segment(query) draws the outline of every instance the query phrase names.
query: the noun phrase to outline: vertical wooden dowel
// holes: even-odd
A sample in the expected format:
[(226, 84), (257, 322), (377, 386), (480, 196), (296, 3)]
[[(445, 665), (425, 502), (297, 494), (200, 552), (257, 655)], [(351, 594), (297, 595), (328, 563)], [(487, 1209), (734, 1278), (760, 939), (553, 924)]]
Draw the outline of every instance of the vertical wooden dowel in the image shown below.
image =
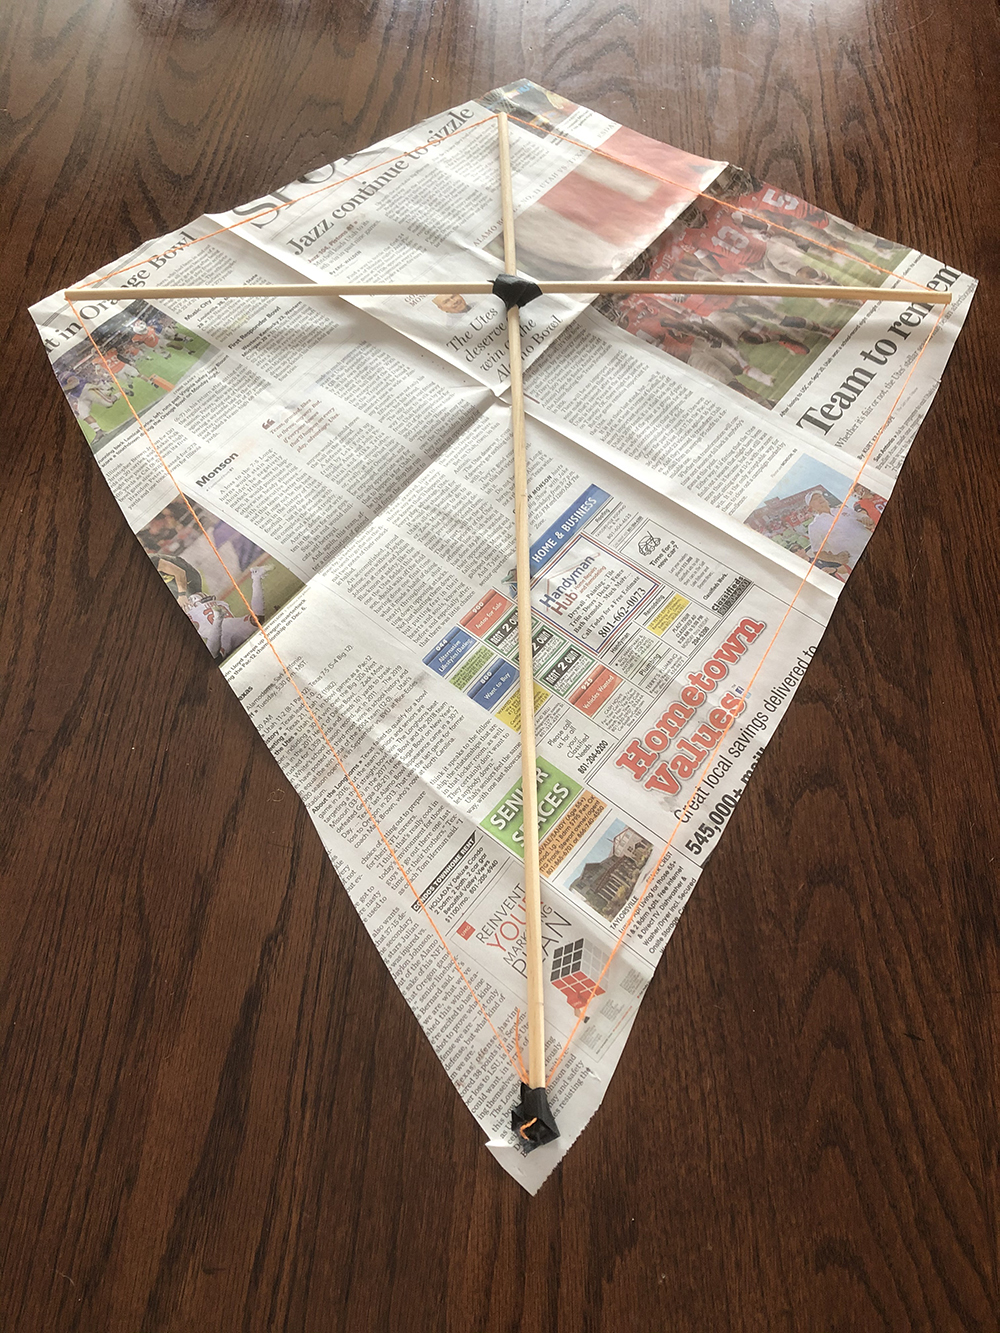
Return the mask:
[[(544, 966), (542, 949), (540, 880), (538, 836), (534, 685), (533, 666), (529, 515), (525, 423), (519, 309), (515, 306), (506, 311), (509, 349), (513, 450), (520, 705), (520, 734), (523, 802), (523, 839), (526, 921), (528, 1083), (533, 1089), (545, 1086)], [(507, 115), (501, 113), (497, 116), (505, 272), (516, 275), (513, 196)]]

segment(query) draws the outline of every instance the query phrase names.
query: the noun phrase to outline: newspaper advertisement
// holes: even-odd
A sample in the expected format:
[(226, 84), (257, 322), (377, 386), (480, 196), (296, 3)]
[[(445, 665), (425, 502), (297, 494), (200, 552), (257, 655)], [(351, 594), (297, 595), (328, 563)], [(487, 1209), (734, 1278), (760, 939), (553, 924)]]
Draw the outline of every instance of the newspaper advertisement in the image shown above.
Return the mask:
[[(134, 300), (69, 303), (58, 293), (31, 310), (64, 393), (132, 530), (300, 795), (365, 925), (499, 1162), (533, 1193), (599, 1106), (656, 965), (683, 907), (814, 654), (841, 590), (872, 535), (959, 330), (976, 284), (946, 264), (859, 230), (734, 168), (661, 145), (524, 80), (440, 115), (262, 198), (150, 242), (91, 277), (134, 288)], [(510, 114), (520, 271), (531, 277), (631, 277), (913, 286), (910, 304), (749, 297), (542, 297), (524, 309), (538, 802), (549, 1094), (561, 1137), (526, 1155), (511, 1128), (526, 1002), (513, 473), (504, 310), (493, 296), (273, 297), (267, 286), (298, 281), (491, 280), (502, 267), (494, 111)], [(144, 287), (245, 286), (246, 296), (145, 300)], [(918, 284), (954, 295), (947, 308), (922, 304)]]

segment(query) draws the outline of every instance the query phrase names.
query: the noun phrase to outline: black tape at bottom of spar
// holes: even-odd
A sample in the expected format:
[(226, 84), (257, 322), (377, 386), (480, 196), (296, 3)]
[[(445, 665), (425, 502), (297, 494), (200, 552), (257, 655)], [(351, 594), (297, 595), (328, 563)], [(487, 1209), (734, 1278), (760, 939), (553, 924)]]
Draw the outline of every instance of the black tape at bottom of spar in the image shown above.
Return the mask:
[(511, 1124), (520, 1144), (526, 1153), (559, 1137), (559, 1131), (548, 1103), (546, 1089), (542, 1087), (532, 1088), (522, 1082), (521, 1087), (521, 1102), (512, 1110)]

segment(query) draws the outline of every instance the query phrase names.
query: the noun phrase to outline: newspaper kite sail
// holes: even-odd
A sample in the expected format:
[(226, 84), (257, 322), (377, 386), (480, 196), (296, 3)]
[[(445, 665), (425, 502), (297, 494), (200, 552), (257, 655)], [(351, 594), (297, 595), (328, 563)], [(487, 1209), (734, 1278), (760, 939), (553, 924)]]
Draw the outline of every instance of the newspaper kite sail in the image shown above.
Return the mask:
[[(301, 796), (371, 936), (502, 1166), (534, 1192), (599, 1105), (657, 961), (693, 886), (810, 660), (842, 587), (865, 547), (936, 387), (976, 286), (968, 276), (907, 246), (881, 240), (729, 165), (681, 153), (524, 81), (451, 110), (227, 214), (204, 217), (94, 273), (80, 286), (128, 286), (134, 300), (48, 298), (32, 310), (61, 384), (129, 523)], [(743, 282), (744, 292), (541, 294), (521, 314), (528, 415), (531, 598), (548, 1096), (562, 1135), (527, 1155), (509, 1117), (527, 995), (514, 537), (505, 309), (488, 293), (504, 251), (495, 150), (497, 111), (509, 115), (519, 271), (540, 283), (630, 281)], [(278, 297), (268, 286), (408, 281), (412, 296)], [(749, 294), (760, 284), (878, 289), (903, 301)], [(247, 290), (236, 299), (184, 293), (227, 285)]]

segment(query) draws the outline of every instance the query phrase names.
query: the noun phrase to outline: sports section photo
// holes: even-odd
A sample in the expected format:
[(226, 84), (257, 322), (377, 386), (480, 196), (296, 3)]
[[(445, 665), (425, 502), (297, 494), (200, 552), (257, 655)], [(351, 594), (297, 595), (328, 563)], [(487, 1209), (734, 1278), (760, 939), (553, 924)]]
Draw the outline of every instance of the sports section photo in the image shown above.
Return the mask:
[[(881, 286), (910, 250), (881, 239), (794, 196), (767, 185), (732, 165), (622, 275), (629, 280), (709, 282), (713, 281), (826, 285)], [(831, 299), (690, 295), (683, 297), (633, 294), (599, 298), (594, 308), (622, 329), (766, 408), (773, 408), (857, 312), (858, 304)]]
[(133, 419), (132, 409), (140, 416), (174, 389), (178, 381), (211, 349), (211, 344), (141, 298), (132, 302), (93, 331), (93, 341), (85, 340), (53, 362), (53, 369), (91, 448), (96, 452)]
[(221, 660), (257, 632), (257, 621), (263, 623), (303, 586), (301, 580), (250, 538), (200, 505), (196, 500), (179, 496), (135, 534), (169, 589), (214, 658)]
[(745, 525), (843, 582), (852, 571), (865, 548), (886, 503), (886, 499), (860, 484), (852, 485), (849, 479), (809, 457), (803, 457), (796, 462), (756, 508), (744, 520)]

